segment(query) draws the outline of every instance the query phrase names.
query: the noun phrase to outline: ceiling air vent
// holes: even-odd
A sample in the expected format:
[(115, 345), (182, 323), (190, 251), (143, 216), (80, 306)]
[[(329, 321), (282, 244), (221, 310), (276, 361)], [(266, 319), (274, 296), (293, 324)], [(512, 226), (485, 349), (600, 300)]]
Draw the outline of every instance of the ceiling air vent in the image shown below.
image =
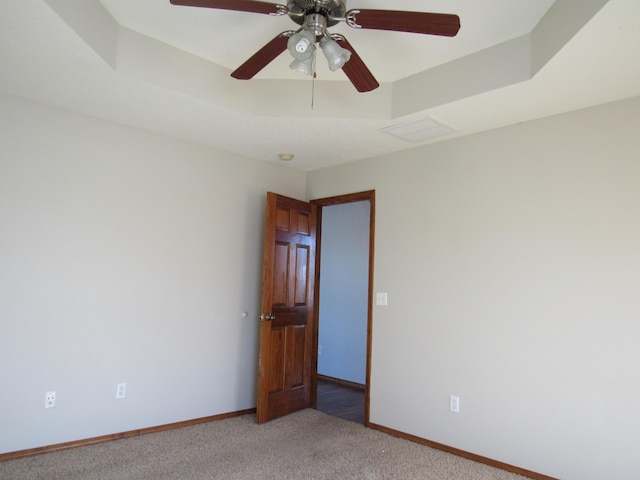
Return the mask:
[(456, 131), (456, 130), (437, 121), (429, 117), (420, 120), (399, 124), (383, 128), (383, 132), (409, 142), (419, 142), (450, 134)]

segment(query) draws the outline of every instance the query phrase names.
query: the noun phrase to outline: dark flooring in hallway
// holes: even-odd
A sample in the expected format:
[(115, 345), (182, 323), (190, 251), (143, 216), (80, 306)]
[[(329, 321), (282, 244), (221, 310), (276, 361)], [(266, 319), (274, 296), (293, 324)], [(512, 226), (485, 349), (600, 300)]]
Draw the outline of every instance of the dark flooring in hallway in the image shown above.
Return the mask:
[(343, 385), (318, 378), (317, 409), (325, 413), (359, 423), (364, 423), (364, 390), (348, 386)]

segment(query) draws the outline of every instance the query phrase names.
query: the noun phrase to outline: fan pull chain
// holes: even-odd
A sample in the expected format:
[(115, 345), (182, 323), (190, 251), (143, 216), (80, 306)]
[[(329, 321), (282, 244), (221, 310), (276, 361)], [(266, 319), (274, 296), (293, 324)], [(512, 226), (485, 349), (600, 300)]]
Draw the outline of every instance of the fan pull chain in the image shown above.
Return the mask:
[(315, 80), (317, 76), (316, 67), (316, 51), (315, 49), (313, 54), (312, 71), (312, 90), (311, 107), (312, 111), (314, 108), (315, 86)]

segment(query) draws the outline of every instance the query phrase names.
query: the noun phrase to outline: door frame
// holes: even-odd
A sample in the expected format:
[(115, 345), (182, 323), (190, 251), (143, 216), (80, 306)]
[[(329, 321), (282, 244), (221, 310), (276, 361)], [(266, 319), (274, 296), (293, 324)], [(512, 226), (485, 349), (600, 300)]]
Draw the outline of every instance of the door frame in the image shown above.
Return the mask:
[(364, 425), (368, 427), (370, 420), (370, 391), (371, 357), (373, 323), (374, 275), (374, 251), (375, 229), (375, 190), (360, 192), (318, 199), (309, 201), (317, 206), (316, 253), (316, 261), (314, 291), (314, 325), (312, 344), (313, 355), (312, 362), (311, 397), (311, 406), (317, 409), (317, 380), (320, 300), (319, 296), (320, 284), (320, 261), (322, 252), (322, 207), (365, 201), (369, 201), (370, 206), (369, 217), (369, 259), (368, 282), (367, 317), (366, 362), (364, 417)]

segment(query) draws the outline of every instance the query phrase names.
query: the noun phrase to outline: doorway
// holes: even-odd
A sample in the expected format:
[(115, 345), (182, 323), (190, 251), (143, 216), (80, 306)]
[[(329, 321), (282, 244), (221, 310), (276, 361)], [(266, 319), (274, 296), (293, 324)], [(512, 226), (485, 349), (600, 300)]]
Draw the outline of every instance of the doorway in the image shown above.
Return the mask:
[(374, 226), (375, 212), (375, 191), (368, 191), (311, 201), (318, 206), (318, 251), (316, 267), (316, 332), (315, 391), (316, 408), (327, 413), (368, 425), (369, 421), (369, 393), (372, 322)]

